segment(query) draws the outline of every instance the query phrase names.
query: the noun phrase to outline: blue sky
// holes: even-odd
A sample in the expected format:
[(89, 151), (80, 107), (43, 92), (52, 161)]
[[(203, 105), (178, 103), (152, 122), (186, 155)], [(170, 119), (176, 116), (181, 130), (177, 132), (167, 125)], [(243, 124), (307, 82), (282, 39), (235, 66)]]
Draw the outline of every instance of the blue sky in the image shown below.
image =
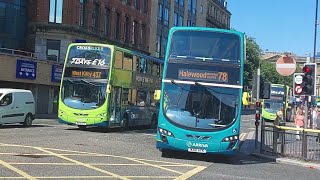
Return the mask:
[[(228, 0), (228, 9), (231, 13), (231, 27), (248, 35), (256, 39), (256, 41), (262, 50), (275, 51), (280, 52), (289, 51), (300, 56), (306, 56), (305, 53), (310, 53), (313, 57), (315, 22), (315, 12), (316, 0), (237, 0)], [(317, 35), (317, 51), (320, 51), (320, 26), (318, 26)], [(318, 8), (318, 23), (320, 19), (319, 6)]]

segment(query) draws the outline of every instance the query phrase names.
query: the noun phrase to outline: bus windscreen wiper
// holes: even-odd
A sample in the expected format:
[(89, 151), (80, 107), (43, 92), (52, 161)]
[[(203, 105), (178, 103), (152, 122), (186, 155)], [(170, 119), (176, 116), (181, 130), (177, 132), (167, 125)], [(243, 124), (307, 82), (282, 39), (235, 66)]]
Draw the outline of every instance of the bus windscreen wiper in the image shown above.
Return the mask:
[(97, 86), (96, 85), (92, 83), (82, 79), (81, 81), (93, 86)]
[(216, 127), (226, 127), (226, 125), (214, 124), (210, 124), (212, 123), (208, 124), (209, 126)]

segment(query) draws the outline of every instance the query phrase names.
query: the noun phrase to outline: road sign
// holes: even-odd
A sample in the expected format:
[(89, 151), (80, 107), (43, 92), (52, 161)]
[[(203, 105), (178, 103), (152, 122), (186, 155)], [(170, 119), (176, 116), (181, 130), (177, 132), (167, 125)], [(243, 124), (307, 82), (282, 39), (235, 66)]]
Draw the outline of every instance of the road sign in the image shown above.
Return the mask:
[(279, 74), (283, 76), (288, 76), (294, 73), (296, 69), (296, 61), (292, 58), (288, 56), (284, 56), (282, 57), (281, 57), (277, 60), (276, 65), (276, 69)]
[(294, 73), (293, 78), (294, 82), (293, 80), (293, 95), (295, 96), (299, 96), (303, 95), (303, 79), (304, 73)]
[(303, 79), (304, 78), (300, 75), (297, 75), (295, 78), (295, 83), (297, 84), (301, 84)]
[(16, 62), (16, 78), (18, 78), (34, 80), (36, 79), (37, 71), (37, 62), (32, 61), (20, 60), (18, 59)]
[(296, 95), (298, 95), (302, 93), (302, 86), (300, 85), (296, 85), (294, 90)]

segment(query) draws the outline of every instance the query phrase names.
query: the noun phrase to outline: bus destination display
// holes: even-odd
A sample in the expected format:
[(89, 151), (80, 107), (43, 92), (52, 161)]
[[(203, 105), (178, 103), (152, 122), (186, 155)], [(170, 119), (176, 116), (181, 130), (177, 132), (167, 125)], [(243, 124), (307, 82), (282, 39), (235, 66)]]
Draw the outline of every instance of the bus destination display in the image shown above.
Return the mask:
[(67, 68), (65, 74), (66, 77), (82, 78), (99, 79), (105, 79), (107, 78), (107, 74), (108, 70), (102, 69), (96, 69), (74, 68)]
[(228, 81), (228, 74), (229, 73), (225, 72), (209, 71), (189, 69), (179, 69), (178, 74), (179, 79), (198, 80), (216, 82), (220, 82), (227, 83)]

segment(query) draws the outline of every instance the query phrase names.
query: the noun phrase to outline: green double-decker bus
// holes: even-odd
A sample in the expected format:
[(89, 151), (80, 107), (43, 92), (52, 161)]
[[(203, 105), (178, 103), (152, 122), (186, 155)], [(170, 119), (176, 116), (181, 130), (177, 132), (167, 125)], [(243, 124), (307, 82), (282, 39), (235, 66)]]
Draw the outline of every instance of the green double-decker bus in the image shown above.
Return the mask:
[(161, 78), (163, 62), (162, 60), (133, 51), (111, 45), (91, 43), (72, 43), (68, 48), (64, 66), (60, 89), (58, 118), (60, 123), (72, 125), (77, 125), (80, 129), (84, 129), (88, 126), (119, 127), (126, 128), (130, 126), (150, 126), (155, 128), (157, 125), (157, 119), (159, 104), (154, 98), (154, 91), (160, 89)]
[[(274, 121), (276, 118), (276, 114), (280, 109), (284, 107), (284, 103), (285, 105), (285, 109), (287, 116), (286, 115), (287, 119), (285, 120), (289, 121), (291, 116), (291, 110), (289, 105), (289, 101), (291, 93), (290, 94), (291, 91), (289, 86), (286, 86), (286, 90), (285, 92), (284, 85), (278, 84), (272, 84), (271, 87), (270, 99), (267, 99), (263, 100), (262, 111), (262, 118), (265, 120), (270, 121)], [(286, 93), (286, 97), (285, 95)]]

